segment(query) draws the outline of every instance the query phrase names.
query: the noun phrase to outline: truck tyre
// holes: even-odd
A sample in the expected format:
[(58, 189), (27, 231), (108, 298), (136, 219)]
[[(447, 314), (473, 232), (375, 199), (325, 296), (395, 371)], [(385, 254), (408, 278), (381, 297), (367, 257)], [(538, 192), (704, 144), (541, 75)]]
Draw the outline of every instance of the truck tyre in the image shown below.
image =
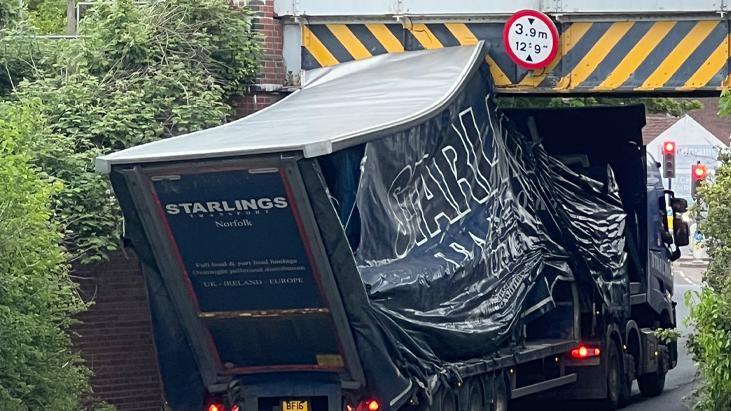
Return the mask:
[(664, 390), (666, 374), (665, 359), (665, 355), (660, 355), (657, 372), (642, 375), (637, 379), (640, 392), (644, 397), (654, 397), (660, 395)]
[(621, 406), (621, 400), (623, 385), (622, 365), (618, 349), (615, 342), (612, 340), (608, 346), (607, 355), (607, 371), (606, 375), (607, 393), (606, 398), (600, 402), (600, 409), (604, 411), (613, 411), (619, 409)]
[(500, 374), (495, 377), (494, 384), (493, 398), (490, 407), (490, 411), (508, 411), (510, 398), (510, 395), (507, 382), (505, 377), (501, 374)]
[[(635, 360), (633, 355), (628, 354), (624, 356), (626, 360), (624, 363), (622, 375), (622, 388), (620, 393), (619, 404), (620, 408), (625, 406), (630, 403), (631, 395), (632, 383), (635, 377)], [(620, 356), (621, 359), (621, 353)]]

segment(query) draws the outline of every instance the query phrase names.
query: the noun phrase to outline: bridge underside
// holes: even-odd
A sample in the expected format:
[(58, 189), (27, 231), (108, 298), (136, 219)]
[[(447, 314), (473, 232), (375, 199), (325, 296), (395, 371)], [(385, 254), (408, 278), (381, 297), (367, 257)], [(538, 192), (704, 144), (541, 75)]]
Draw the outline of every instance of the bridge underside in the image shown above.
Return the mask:
[[(301, 45), (301, 68), (307, 70), (370, 57), (379, 54), (473, 44), (484, 39), (490, 46), (488, 62), (500, 93), (523, 93), (552, 95), (573, 94), (690, 95), (705, 95), (717, 93), (729, 85), (729, 59), (731, 52), (729, 41), (729, 21), (721, 13), (709, 17), (661, 19), (633, 18), (556, 22), (560, 35), (558, 56), (547, 68), (539, 70), (525, 70), (513, 63), (505, 51), (502, 40), (503, 21), (475, 22), (474, 18), (444, 20), (437, 22), (416, 23), (404, 17), (399, 23), (375, 22), (359, 19), (353, 23), (342, 23), (332, 19), (315, 23), (301, 19), (298, 40)], [(429, 70), (425, 67), (414, 70)]]

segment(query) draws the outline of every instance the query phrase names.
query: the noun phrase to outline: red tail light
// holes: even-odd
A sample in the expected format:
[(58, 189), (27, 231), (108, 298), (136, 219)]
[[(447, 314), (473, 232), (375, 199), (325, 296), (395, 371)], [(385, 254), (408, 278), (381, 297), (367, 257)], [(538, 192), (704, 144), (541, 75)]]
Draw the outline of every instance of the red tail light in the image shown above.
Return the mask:
[(571, 350), (571, 355), (573, 358), (580, 359), (600, 356), (601, 350), (597, 347), (592, 347), (581, 345), (576, 348)]
[(210, 403), (208, 406), (207, 411), (225, 411), (225, 408), (223, 404), (221, 403), (215, 402), (217, 403)]
[(356, 409), (356, 411), (378, 411), (382, 408), (380, 404), (377, 400), (373, 399), (369, 399), (365, 401), (361, 401), (358, 405)]

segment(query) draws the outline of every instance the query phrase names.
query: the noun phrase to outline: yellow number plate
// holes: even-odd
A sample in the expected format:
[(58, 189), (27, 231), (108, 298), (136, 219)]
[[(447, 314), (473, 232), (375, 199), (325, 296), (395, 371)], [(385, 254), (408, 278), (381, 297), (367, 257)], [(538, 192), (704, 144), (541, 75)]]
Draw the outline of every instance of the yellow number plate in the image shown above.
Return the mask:
[(282, 403), (282, 411), (310, 411), (310, 406), (309, 401), (303, 400), (283, 400)]

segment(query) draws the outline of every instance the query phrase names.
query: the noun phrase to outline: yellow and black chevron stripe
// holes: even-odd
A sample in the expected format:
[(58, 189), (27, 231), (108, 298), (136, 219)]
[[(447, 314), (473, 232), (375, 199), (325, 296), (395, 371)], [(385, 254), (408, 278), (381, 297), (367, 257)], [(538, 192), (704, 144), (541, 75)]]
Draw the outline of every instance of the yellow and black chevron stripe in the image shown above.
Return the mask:
[(624, 93), (710, 91), (719, 90), (729, 84), (729, 58), (731, 54), (728, 20), (709, 20), (580, 22), (560, 24), (560, 50), (555, 60), (545, 70), (527, 71), (515, 65), (506, 54), (502, 42), (502, 23), (457, 23), (415, 24), (405, 27), (400, 24), (312, 24), (303, 26), (302, 69), (311, 69), (369, 57), (378, 54), (473, 44), (482, 39), (490, 44), (488, 62), (496, 84), (502, 91), (550, 93), (565, 92), (620, 92)]

